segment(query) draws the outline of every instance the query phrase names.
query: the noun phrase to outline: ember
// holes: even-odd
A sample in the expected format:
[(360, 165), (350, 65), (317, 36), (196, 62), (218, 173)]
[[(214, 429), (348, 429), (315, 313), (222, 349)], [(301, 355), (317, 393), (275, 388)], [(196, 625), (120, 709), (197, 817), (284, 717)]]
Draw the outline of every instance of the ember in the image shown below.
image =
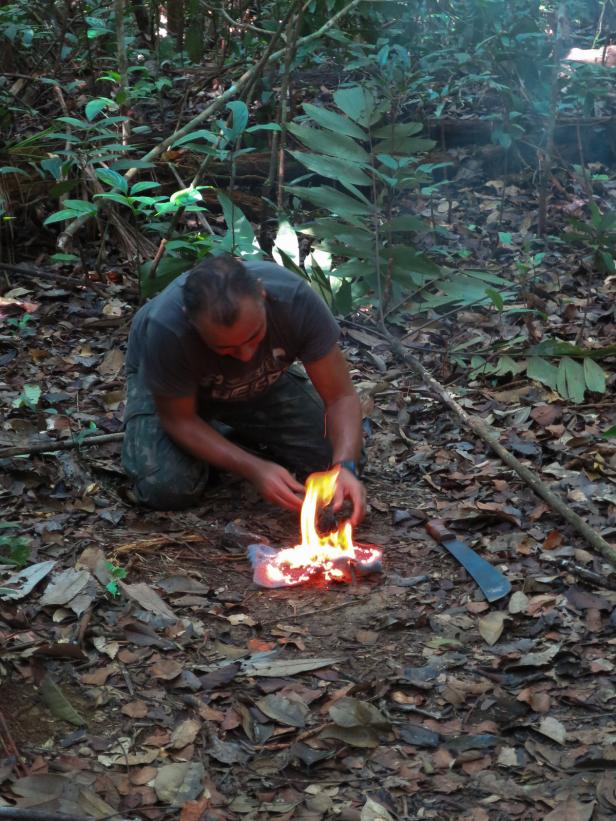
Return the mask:
[(339, 467), (329, 471), (311, 474), (306, 483), (306, 493), (301, 512), (301, 544), (294, 547), (280, 550), (264, 545), (249, 545), (248, 554), (254, 568), (254, 580), (258, 585), (271, 588), (293, 586), (304, 583), (319, 576), (326, 581), (346, 581), (354, 568), (359, 574), (381, 571), (381, 551), (371, 546), (354, 544), (351, 524), (347, 520), (334, 530), (326, 534), (319, 534), (317, 527), (317, 518), (320, 510), (330, 504), (334, 497)]

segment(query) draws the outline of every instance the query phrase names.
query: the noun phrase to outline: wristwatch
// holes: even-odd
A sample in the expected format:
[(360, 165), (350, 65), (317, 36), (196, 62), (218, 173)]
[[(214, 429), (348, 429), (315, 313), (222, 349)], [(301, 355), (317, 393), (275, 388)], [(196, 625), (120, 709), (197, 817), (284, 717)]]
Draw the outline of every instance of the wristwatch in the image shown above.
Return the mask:
[(346, 469), (350, 471), (354, 476), (358, 477), (358, 468), (357, 463), (353, 460), (342, 460), (333, 464), (332, 467), (338, 466)]

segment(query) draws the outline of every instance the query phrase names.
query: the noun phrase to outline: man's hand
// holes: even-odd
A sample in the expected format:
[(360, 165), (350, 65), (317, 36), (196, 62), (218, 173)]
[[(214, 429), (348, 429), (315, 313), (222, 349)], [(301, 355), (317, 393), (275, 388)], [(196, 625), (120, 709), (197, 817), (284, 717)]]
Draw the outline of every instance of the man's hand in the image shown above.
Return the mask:
[(337, 480), (335, 493), (333, 501), (333, 508), (334, 512), (338, 512), (347, 498), (351, 501), (353, 510), (350, 521), (354, 528), (364, 517), (366, 510), (366, 491), (361, 481), (350, 471), (345, 468), (341, 468)]
[(259, 459), (259, 464), (257, 465), (249, 478), (265, 499), (281, 507), (291, 510), (301, 510), (304, 495), (304, 486), (300, 483), (283, 467), (275, 463)]

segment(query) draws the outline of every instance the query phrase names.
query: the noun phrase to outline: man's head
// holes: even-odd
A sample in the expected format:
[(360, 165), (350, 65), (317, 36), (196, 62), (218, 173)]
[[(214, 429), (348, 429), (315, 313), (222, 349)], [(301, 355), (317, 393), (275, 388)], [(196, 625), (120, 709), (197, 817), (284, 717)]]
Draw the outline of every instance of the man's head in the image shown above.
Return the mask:
[(265, 292), (259, 280), (252, 276), (242, 263), (228, 255), (207, 258), (194, 267), (186, 279), (183, 290), (184, 304), (187, 317), (207, 346), (220, 355), (231, 356), (246, 363), (252, 359), (267, 330), (267, 320), (265, 306)]

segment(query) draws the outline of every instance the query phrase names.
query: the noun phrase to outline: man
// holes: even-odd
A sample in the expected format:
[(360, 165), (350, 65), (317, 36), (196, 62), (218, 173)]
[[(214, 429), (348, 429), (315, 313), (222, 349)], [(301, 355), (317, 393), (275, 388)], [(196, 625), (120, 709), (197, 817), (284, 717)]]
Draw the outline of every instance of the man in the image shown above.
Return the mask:
[[(356, 472), (361, 448), (361, 407), (338, 343), (340, 329), (322, 299), (300, 277), (271, 262), (244, 262), (225, 255), (208, 257), (172, 283), (138, 311), (132, 323), (127, 352), (127, 398), (122, 463), (134, 483), (134, 493), (139, 503), (158, 509), (182, 509), (199, 503), (208, 480), (210, 466), (240, 475), (253, 483), (267, 500), (287, 509), (300, 510), (303, 497), (302, 481), (309, 473), (339, 464), (340, 470), (334, 508), (339, 509), (346, 498), (352, 503), (351, 523), (357, 524), (365, 513), (365, 492)], [(221, 430), (231, 434), (241, 445), (222, 435)], [(299, 359), (306, 371), (292, 364)]]

